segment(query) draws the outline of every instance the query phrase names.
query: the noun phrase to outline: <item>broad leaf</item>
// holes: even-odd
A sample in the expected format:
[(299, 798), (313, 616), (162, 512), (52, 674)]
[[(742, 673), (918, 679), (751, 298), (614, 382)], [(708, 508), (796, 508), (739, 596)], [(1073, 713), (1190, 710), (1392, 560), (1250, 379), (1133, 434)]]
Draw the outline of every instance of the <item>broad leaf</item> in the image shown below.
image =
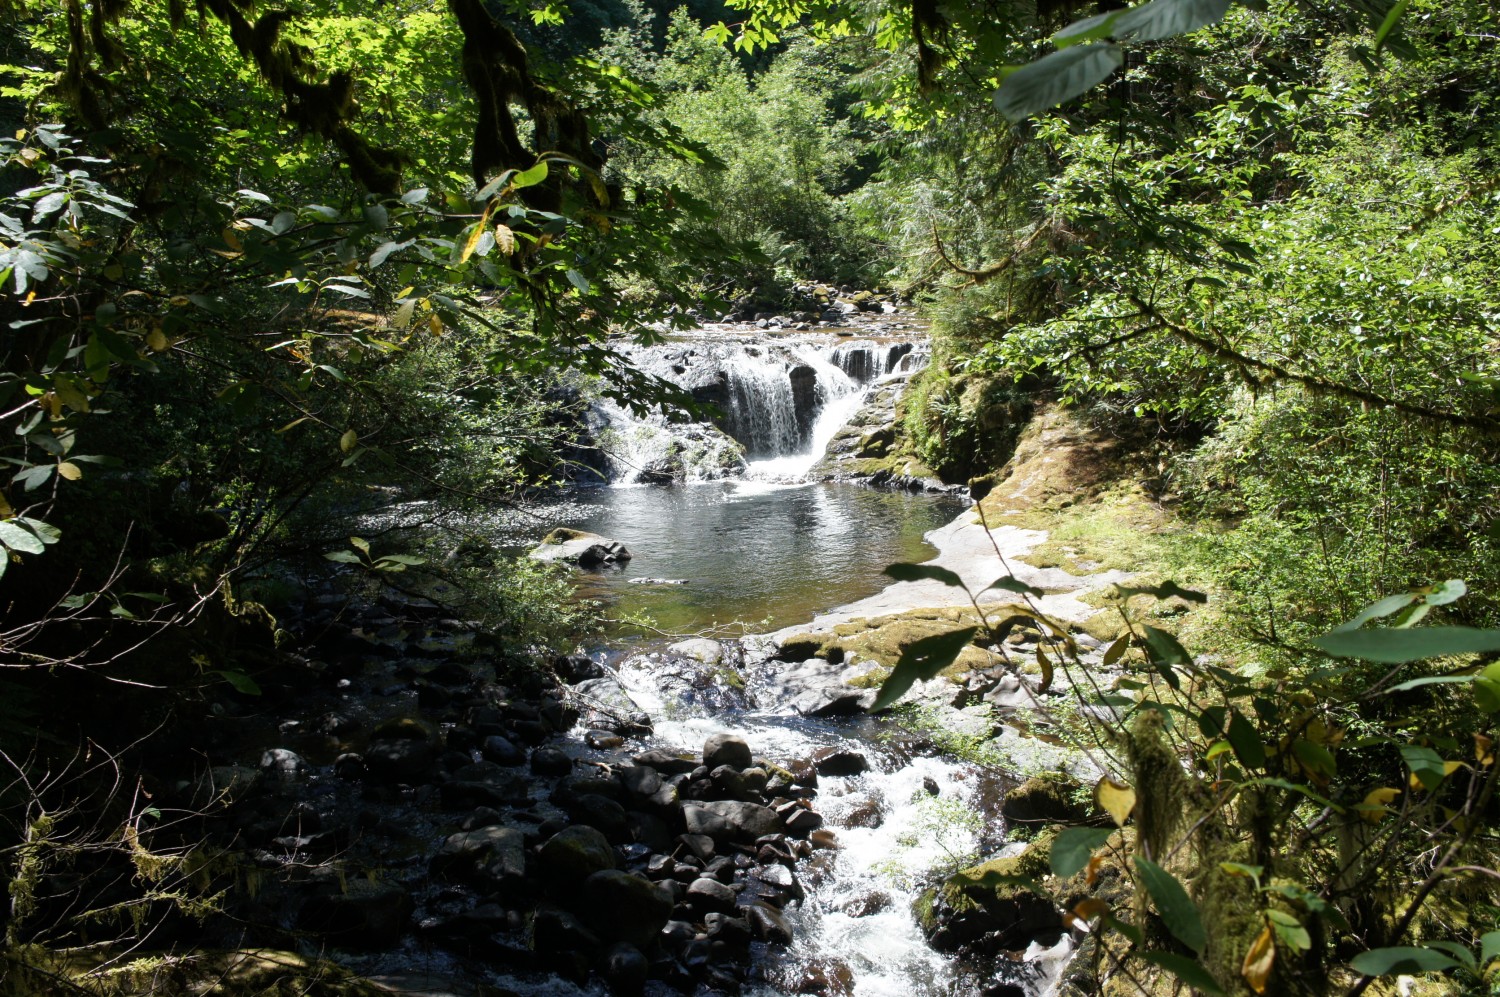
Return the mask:
[(1058, 105), (1089, 90), (1110, 75), (1124, 63), (1123, 51), (1116, 45), (1105, 43), (1093, 43), (1063, 49), (1015, 71), (1005, 78), (994, 98), (995, 107), (1010, 121), (1018, 122), (1030, 116)]
[(1113, 37), (1137, 41), (1155, 41), (1191, 32), (1219, 22), (1228, 11), (1230, 0), (1151, 0), (1151, 2), (1132, 8), (1121, 15), (1113, 24)]
[(1367, 951), (1353, 958), (1349, 963), (1356, 971), (1369, 976), (1431, 972), (1459, 967), (1460, 963), (1452, 957), (1430, 948), (1420, 947), (1390, 947)]
[(1116, 593), (1120, 596), (1126, 598), (1138, 595), (1149, 595), (1159, 600), (1163, 600), (1175, 597), (1198, 603), (1206, 603), (1208, 599), (1207, 595), (1197, 591), (1184, 588), (1170, 580), (1156, 586), (1136, 587), (1116, 586)]
[(1094, 851), (1105, 843), (1113, 833), (1115, 829), (1104, 828), (1070, 827), (1062, 830), (1053, 841), (1050, 851), (1050, 861), (1052, 872), (1062, 878), (1069, 878), (1086, 867)]
[(0, 525), (0, 542), (8, 548), (22, 553), (39, 554), (44, 553), (45, 545), (42, 539), (31, 531), (11, 521), (2, 521)]
[(1123, 827), (1136, 805), (1137, 795), (1130, 786), (1116, 782), (1112, 779), (1106, 776), (1101, 778), (1096, 785), (1094, 794), (1096, 803), (1110, 815), (1116, 825)]
[(1403, 760), (1411, 771), (1413, 777), (1421, 786), (1429, 791), (1437, 789), (1446, 776), (1445, 760), (1436, 752), (1429, 748), (1415, 745), (1401, 746), (1400, 750)]
[(1076, 21), (1052, 35), (1050, 39), (1059, 50), (1082, 43), (1102, 40), (1111, 36), (1115, 22), (1125, 11), (1115, 10)]
[(952, 663), (977, 632), (978, 627), (966, 627), (919, 639), (906, 646), (870, 708), (871, 712), (888, 708), (903, 696), (916, 681), (930, 679)]
[(1141, 856), (1135, 856), (1135, 865), (1140, 878), (1168, 929), (1178, 940), (1195, 952), (1202, 952), (1208, 940), (1198, 909), (1176, 877), (1152, 861)]
[(1265, 994), (1275, 958), (1275, 947), (1271, 928), (1268, 924), (1261, 931), (1253, 943), (1242, 963), (1241, 975), (1256, 994)]
[(1429, 627), (1412, 630), (1376, 629), (1332, 632), (1314, 640), (1313, 644), (1332, 656), (1354, 658), (1378, 663), (1397, 664), (1450, 655), (1500, 651), (1500, 630), (1483, 630), (1466, 627)]

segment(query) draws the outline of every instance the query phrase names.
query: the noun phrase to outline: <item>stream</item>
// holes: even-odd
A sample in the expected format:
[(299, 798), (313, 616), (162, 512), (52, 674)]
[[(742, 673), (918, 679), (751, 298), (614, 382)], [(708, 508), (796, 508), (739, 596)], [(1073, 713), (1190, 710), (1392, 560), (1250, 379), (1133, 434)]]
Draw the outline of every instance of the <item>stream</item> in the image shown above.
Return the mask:
[[(633, 453), (613, 458), (618, 482), (550, 511), (554, 522), (620, 540), (635, 556), (623, 566), (580, 574), (579, 593), (602, 603), (613, 618), (647, 618), (656, 632), (619, 628), (611, 647), (595, 649), (593, 657), (611, 667), (637, 706), (655, 720), (651, 745), (696, 752), (712, 734), (738, 734), (767, 759), (805, 759), (821, 748), (841, 748), (869, 758), (867, 772), (821, 777), (814, 803), (838, 838), (838, 850), (817, 853), (803, 873), (808, 897), (789, 914), (796, 938), (789, 950), (765, 953), (754, 968), (754, 997), (805, 993), (871, 997), (954, 997), (978, 993), (1043, 995), (1053, 988), (1071, 946), (1030, 950), (1009, 969), (980, 980), (926, 945), (913, 905), (934, 872), (954, 871), (1001, 845), (979, 817), (982, 794), (996, 795), (991, 775), (969, 763), (944, 757), (889, 721), (875, 718), (816, 719), (791, 711), (777, 686), (774, 661), (750, 674), (748, 710), (675, 710), (653, 670), (653, 656), (678, 635), (760, 633), (791, 626), (881, 590), (883, 567), (895, 561), (924, 562), (935, 550), (923, 537), (967, 508), (968, 502), (948, 494), (896, 492), (806, 478), (834, 434), (856, 413), (871, 386), (908, 375), (926, 358), (925, 344), (880, 336), (859, 340), (804, 336), (786, 347), (772, 342), (729, 342), (713, 335), (662, 346), (635, 361), (693, 386), (693, 354), (713, 356), (728, 386), (725, 427), (749, 457), (737, 474), (695, 474), (672, 486), (638, 484), (640, 466), (672, 447), (664, 438), (704, 432), (620, 419), (619, 438), (638, 441)], [(796, 377), (810, 369), (817, 379), (809, 412), (797, 411)]]

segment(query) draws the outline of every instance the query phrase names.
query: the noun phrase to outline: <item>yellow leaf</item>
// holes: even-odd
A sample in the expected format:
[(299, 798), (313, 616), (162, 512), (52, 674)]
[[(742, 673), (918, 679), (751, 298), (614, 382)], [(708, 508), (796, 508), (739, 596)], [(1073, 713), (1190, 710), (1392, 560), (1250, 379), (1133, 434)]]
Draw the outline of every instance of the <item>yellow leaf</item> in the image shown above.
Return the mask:
[(497, 246), (502, 254), (508, 256), (514, 253), (516, 246), (516, 239), (513, 231), (506, 224), (497, 224), (495, 228), (495, 234)]
[(162, 352), (168, 349), (170, 344), (163, 331), (159, 328), (153, 328), (146, 338), (147, 345), (153, 352)]
[(593, 192), (600, 206), (607, 209), (610, 205), (611, 201), (607, 187), (599, 176), (594, 173), (589, 173), (588, 178)]
[(0, 519), (8, 519), (14, 517), (15, 513), (13, 508), (3, 494), (0, 494)]
[(169, 300), (171, 305), (175, 307), (184, 307), (192, 303), (190, 298), (184, 295), (174, 295)]
[(237, 234), (233, 228), (226, 227), (221, 233), (223, 240), (229, 247), (237, 252), (242, 251), (242, 244)]
[(476, 249), (487, 228), (487, 221), (490, 214), (490, 206), (487, 205), (478, 222), (475, 223), (465, 243), (457, 263), (461, 264), (467, 261)]
[(1123, 826), (1133, 810), (1137, 799), (1135, 791), (1129, 786), (1116, 782), (1108, 777), (1102, 777), (1096, 785), (1094, 796), (1097, 804), (1109, 814), (1118, 826)]
[(441, 336), (443, 332), (443, 324), (441, 318), (435, 313), (429, 317), (428, 325), (432, 335), (435, 337)]
[(1054, 677), (1054, 670), (1042, 647), (1038, 645), (1035, 655), (1037, 664), (1041, 673), (1041, 680), (1038, 691), (1045, 692), (1049, 689)]
[(81, 469), (74, 463), (67, 461), (62, 461), (57, 468), (57, 474), (61, 477), (68, 480), (79, 480), (82, 476)]
[(27, 134), (25, 128), (17, 130), (14, 136), (16, 140), (24, 140)]
[(358, 435), (355, 430), (350, 429), (341, 436), (339, 444), (341, 451), (348, 453), (358, 444)]
[(1360, 816), (1369, 823), (1378, 824), (1387, 813), (1386, 808), (1402, 793), (1399, 789), (1387, 787), (1380, 787), (1368, 793), (1363, 802), (1365, 807), (1378, 809), (1361, 809)]
[(1258, 994), (1265, 994), (1274, 963), (1275, 949), (1272, 930), (1269, 924), (1264, 927), (1251, 946), (1242, 965), (1241, 974), (1251, 988)]
[(1458, 761), (1444, 761), (1444, 777), (1451, 776), (1455, 771), (1466, 767), (1465, 763)]
[(1482, 768), (1494, 764), (1495, 759), (1493, 739), (1486, 735), (1477, 733), (1474, 735), (1476, 760)]
[(72, 382), (60, 376), (54, 379), (54, 389), (59, 398), (69, 407), (78, 412), (86, 413), (90, 412), (90, 405), (87, 395), (76, 387)]
[(1098, 898), (1088, 898), (1077, 904), (1071, 911), (1064, 914), (1065, 926), (1071, 929), (1076, 926), (1082, 926), (1094, 918), (1109, 913), (1110, 907), (1107, 902)]

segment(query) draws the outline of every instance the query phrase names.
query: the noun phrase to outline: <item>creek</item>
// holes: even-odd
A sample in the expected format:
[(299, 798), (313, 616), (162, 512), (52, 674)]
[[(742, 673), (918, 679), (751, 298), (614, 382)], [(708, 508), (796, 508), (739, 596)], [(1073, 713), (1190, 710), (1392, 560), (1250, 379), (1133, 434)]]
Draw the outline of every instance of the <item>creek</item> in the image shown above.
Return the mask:
[[(944, 756), (891, 721), (869, 717), (821, 719), (797, 714), (755, 637), (728, 644), (744, 653), (745, 693), (739, 709), (706, 708), (674, 699), (662, 649), (673, 639), (701, 632), (720, 636), (792, 626), (881, 590), (884, 566), (896, 561), (924, 562), (935, 552), (923, 537), (968, 506), (952, 494), (887, 491), (829, 480), (814, 472), (830, 439), (857, 411), (873, 388), (919, 369), (927, 354), (925, 341), (878, 328), (864, 337), (802, 336), (786, 339), (711, 331), (634, 353), (637, 365), (669, 377), (725, 410), (717, 427), (635, 419), (612, 409), (609, 438), (626, 446), (609, 457), (613, 484), (550, 511), (549, 521), (618, 539), (635, 555), (625, 565), (580, 574), (579, 593), (600, 601), (615, 618), (648, 618), (654, 630), (617, 629), (611, 644), (591, 656), (610, 667), (637, 707), (654, 718), (652, 745), (695, 753), (712, 734), (737, 734), (772, 761), (806, 760), (820, 749), (841, 749), (869, 759), (865, 772), (820, 777), (814, 804), (838, 837), (838, 850), (818, 852), (803, 871), (807, 899), (788, 913), (796, 938), (788, 950), (764, 952), (753, 971), (755, 997), (810, 993), (873, 997), (957, 997), (970, 994), (1045, 994), (1054, 987), (1070, 946), (1031, 949), (1012, 965), (978, 975), (928, 947), (913, 908), (935, 873), (954, 870), (1005, 847), (990, 821), (1004, 782), (969, 762)], [(675, 485), (648, 485), (675, 455), (698, 455), (675, 466)], [(746, 460), (726, 463), (716, 427), (742, 448)]]

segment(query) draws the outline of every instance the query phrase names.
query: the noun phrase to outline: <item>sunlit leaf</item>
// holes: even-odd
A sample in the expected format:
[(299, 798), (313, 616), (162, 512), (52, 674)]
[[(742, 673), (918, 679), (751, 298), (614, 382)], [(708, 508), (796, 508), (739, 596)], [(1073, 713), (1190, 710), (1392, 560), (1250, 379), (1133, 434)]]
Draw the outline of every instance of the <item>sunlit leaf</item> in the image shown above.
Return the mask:
[(1274, 965), (1275, 949), (1271, 927), (1267, 924), (1259, 933), (1246, 955), (1241, 968), (1241, 975), (1254, 992), (1264, 995)]
[(1060, 831), (1052, 843), (1049, 854), (1052, 873), (1063, 878), (1069, 878), (1086, 867), (1095, 849), (1101, 846), (1116, 832), (1112, 828), (1068, 827)]
[(1135, 807), (1137, 799), (1135, 791), (1129, 786), (1115, 781), (1107, 776), (1100, 779), (1096, 785), (1094, 795), (1096, 803), (1110, 815), (1116, 825), (1123, 827)]
[(1012, 72), (1005, 78), (994, 97), (995, 106), (1009, 121), (1018, 122), (1032, 115), (1056, 106), (1091, 89), (1118, 69), (1124, 62), (1124, 52), (1116, 44), (1096, 43), (1068, 47)]

